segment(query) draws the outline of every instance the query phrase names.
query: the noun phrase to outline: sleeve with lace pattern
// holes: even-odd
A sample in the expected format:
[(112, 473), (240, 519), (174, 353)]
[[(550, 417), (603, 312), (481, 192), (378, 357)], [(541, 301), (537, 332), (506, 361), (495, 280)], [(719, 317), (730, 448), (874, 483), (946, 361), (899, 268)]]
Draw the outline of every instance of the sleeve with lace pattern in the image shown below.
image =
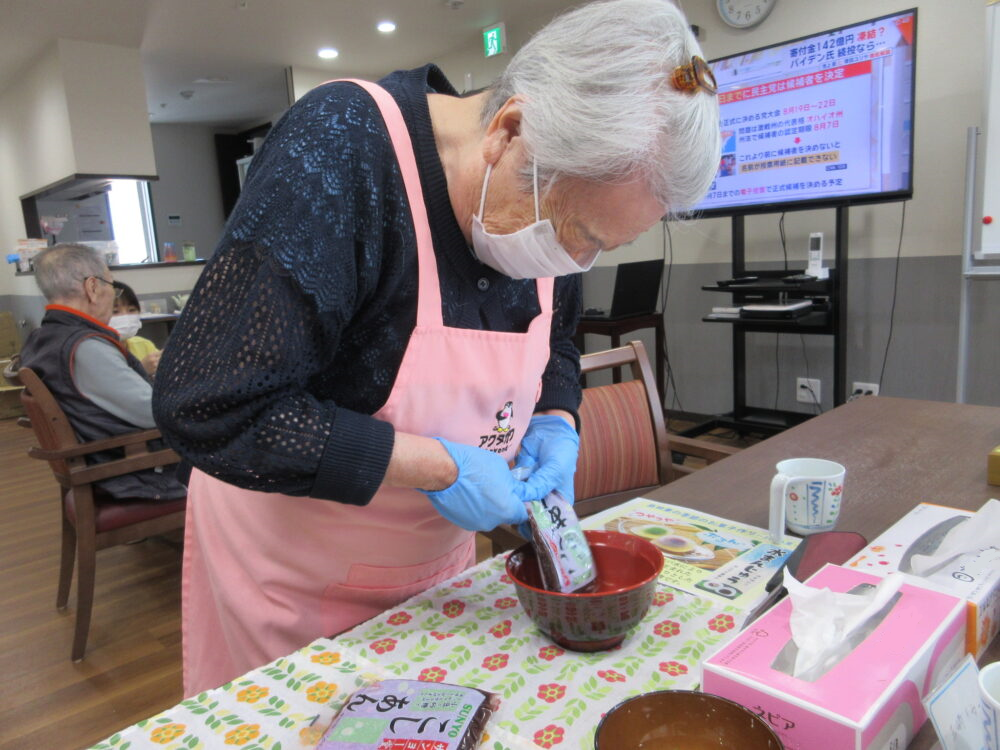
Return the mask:
[(561, 409), (573, 414), (578, 430), (580, 426), (578, 411), (581, 400), (580, 369), (579, 353), (573, 340), (581, 310), (581, 274), (575, 274), (555, 279), (553, 318), (550, 341), (551, 355), (542, 378), (542, 393), (535, 410), (542, 411), (553, 409)]
[(391, 424), (342, 406), (313, 386), (333, 369), (343, 331), (357, 313), (365, 286), (377, 282), (382, 257), (381, 196), (398, 173), (385, 157), (387, 139), (378, 114), (358, 88), (346, 86), (308, 95), (283, 117), (255, 157), (243, 193), (165, 348), (154, 386), (154, 416), (169, 444), (199, 469), (226, 482), (247, 489), (313, 497), (360, 505), (368, 503), (382, 481), (395, 440)]

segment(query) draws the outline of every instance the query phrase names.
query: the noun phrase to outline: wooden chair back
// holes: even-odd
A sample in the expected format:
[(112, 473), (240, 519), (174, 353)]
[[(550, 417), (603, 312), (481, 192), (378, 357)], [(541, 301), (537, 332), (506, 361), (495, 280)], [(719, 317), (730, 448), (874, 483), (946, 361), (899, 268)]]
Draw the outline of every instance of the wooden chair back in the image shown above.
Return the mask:
[(581, 518), (625, 500), (674, 480), (666, 428), (654, 374), (642, 342), (634, 341), (625, 346), (581, 356), (581, 372), (585, 374), (626, 366), (630, 368), (633, 379), (625, 382), (584, 388), (579, 412), (581, 424), (580, 449), (575, 480), (576, 509)]
[[(71, 655), (72, 661), (81, 661), (85, 653), (94, 596), (96, 551), (109, 547), (184, 528), (186, 499), (159, 501), (144, 499), (95, 499), (95, 483), (105, 479), (178, 462), (181, 458), (171, 449), (149, 450), (149, 442), (160, 437), (159, 430), (141, 430), (94, 441), (81, 442), (54, 396), (33, 370), (13, 362), (4, 371), (4, 375), (12, 384), (25, 386), (20, 395), (26, 414), (18, 423), (33, 429), (38, 445), (27, 452), (33, 458), (47, 461), (59, 486), (62, 521), (62, 548), (56, 605), (60, 609), (66, 608), (75, 565), (78, 571), (76, 624)], [(122, 448), (125, 457), (88, 465), (86, 456)]]
[[(41, 449), (46, 451), (57, 452), (79, 446), (80, 442), (54, 397), (35, 372), (29, 368), (20, 368), (16, 374), (19, 384), (24, 386), (21, 396), (21, 401), (28, 419)], [(86, 463), (81, 455), (73, 458), (52, 458), (48, 462), (55, 478), (62, 487), (67, 489), (71, 487), (70, 468)]]

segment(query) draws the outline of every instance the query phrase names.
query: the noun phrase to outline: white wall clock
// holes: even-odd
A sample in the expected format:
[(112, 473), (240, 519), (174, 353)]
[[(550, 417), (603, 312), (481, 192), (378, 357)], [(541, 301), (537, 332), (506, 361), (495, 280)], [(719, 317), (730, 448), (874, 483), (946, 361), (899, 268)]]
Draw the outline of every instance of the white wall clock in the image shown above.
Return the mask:
[(744, 29), (752, 27), (762, 22), (769, 14), (778, 0), (717, 0), (717, 10), (722, 20), (732, 27)]

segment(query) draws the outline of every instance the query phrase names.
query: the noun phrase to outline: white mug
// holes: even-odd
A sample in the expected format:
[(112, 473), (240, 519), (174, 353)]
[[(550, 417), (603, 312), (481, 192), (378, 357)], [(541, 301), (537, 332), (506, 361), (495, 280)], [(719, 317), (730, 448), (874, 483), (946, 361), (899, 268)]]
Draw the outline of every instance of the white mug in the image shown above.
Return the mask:
[(777, 473), (771, 482), (770, 497), (770, 529), (772, 540), (778, 541), (783, 533), (785, 526), (794, 533), (806, 535), (833, 529), (837, 523), (843, 496), (843, 487), (846, 470), (843, 465), (829, 460), (810, 458), (795, 458), (782, 461), (776, 465)]
[(979, 673), (979, 685), (983, 714), (985, 741), (984, 747), (988, 750), (1000, 750), (1000, 661), (984, 666)]

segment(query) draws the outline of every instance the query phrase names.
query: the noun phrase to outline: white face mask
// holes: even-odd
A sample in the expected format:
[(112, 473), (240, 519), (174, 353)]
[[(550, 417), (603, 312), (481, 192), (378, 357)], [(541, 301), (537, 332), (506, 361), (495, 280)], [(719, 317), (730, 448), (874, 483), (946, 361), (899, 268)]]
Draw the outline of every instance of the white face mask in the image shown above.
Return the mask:
[(583, 265), (577, 263), (558, 242), (554, 228), (549, 219), (539, 220), (539, 201), (537, 179), (537, 162), (533, 162), (535, 222), (518, 231), (508, 234), (491, 234), (485, 230), (481, 220), (484, 208), (488, 181), (491, 173), (491, 165), (487, 164), (478, 216), (473, 216), (472, 233), (474, 253), (480, 261), (507, 276), (516, 279), (555, 277), (586, 271), (592, 266), (600, 250), (596, 249), (585, 259)]
[(119, 333), (120, 339), (125, 340), (135, 336), (141, 327), (141, 322), (139, 314), (125, 314), (123, 315), (116, 315), (111, 318), (108, 325)]

